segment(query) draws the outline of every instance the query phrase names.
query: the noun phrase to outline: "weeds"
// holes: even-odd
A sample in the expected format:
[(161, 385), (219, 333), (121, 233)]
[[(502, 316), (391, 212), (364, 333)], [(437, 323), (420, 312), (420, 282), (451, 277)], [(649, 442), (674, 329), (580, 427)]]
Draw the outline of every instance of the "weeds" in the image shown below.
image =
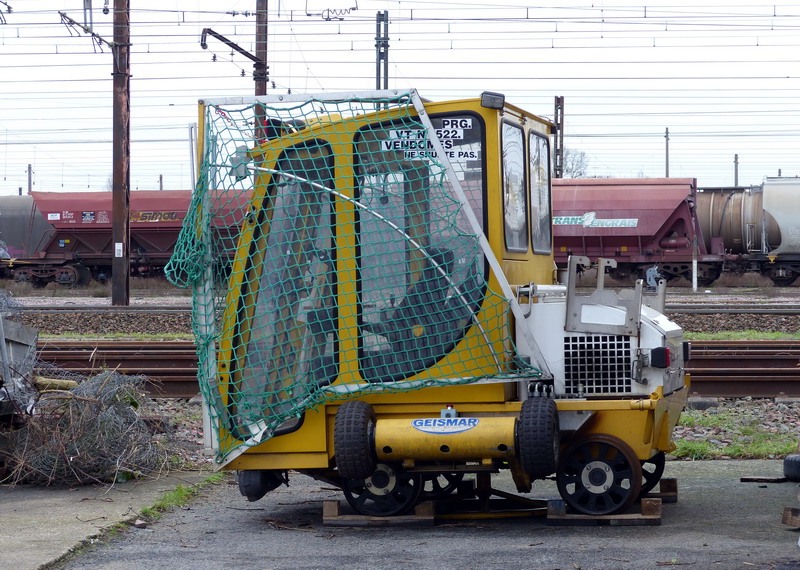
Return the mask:
[(770, 419), (761, 415), (763, 411), (760, 407), (735, 404), (729, 407), (713, 408), (704, 411), (694, 410), (685, 410), (675, 431), (675, 441), (677, 448), (672, 454), (676, 457), (697, 460), (725, 458), (750, 459), (778, 458), (795, 451), (798, 444), (798, 432), (790, 425), (783, 425), (777, 418)]
[(800, 339), (800, 332), (791, 333), (781, 332), (773, 332), (749, 330), (744, 330), (740, 331), (721, 331), (712, 333), (694, 332), (684, 331), (684, 339), (689, 340), (705, 341), (708, 340), (796, 340)]
[[(50, 283), (41, 288), (37, 288), (28, 282), (18, 282), (7, 278), (7, 280), (0, 280), (0, 287), (10, 292), (16, 297), (47, 297), (60, 298), (83, 297), (106, 298), (111, 297), (111, 280), (102, 283), (92, 280), (85, 286), (71, 288), (54, 283)], [(141, 296), (191, 296), (191, 290), (178, 288), (169, 283), (164, 277), (131, 277), (129, 284), (132, 293)]]
[(174, 490), (166, 493), (151, 507), (144, 508), (140, 513), (141, 516), (151, 521), (156, 520), (165, 513), (175, 508), (183, 507), (190, 502), (193, 498), (197, 496), (202, 488), (210, 484), (216, 484), (222, 481), (228, 475), (223, 472), (218, 472), (213, 474), (208, 477), (199, 485), (189, 486), (178, 485)]

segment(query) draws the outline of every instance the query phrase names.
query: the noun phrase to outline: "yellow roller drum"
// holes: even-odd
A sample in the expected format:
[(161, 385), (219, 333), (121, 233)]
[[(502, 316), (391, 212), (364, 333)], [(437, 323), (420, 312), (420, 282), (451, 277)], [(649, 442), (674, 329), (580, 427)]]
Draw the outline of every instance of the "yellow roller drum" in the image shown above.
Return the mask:
[(380, 419), (375, 424), (375, 446), (378, 459), (382, 461), (438, 461), (457, 460), (478, 461), (498, 459), (513, 459), (515, 455), (515, 417), (463, 417), (444, 418)]

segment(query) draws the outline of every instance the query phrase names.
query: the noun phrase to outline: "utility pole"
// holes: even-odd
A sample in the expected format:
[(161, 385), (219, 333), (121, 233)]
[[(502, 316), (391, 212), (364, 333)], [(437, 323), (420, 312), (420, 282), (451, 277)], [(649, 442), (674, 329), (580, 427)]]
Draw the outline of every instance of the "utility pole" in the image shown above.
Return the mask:
[[(268, 28), (268, 0), (257, 0), (256, 5), (256, 31), (254, 72), (255, 90), (255, 96), (263, 96), (267, 94), (268, 66), (266, 63), (267, 59), (268, 38), (267, 34)], [(265, 141), (267, 138), (266, 125), (266, 113), (263, 105), (257, 103), (256, 110), (256, 141)]]
[(738, 166), (739, 168), (738, 154), (734, 154), (734, 186), (738, 187), (739, 183), (738, 182)]
[(129, 306), (130, 260), (129, 251), (130, 229), (129, 212), (130, 194), (130, 19), (129, 0), (115, 0), (113, 22), (114, 36), (112, 48), (113, 60), (113, 146), (112, 150), (113, 168), (112, 212), (112, 237), (114, 252), (112, 263), (112, 305)]
[(667, 127), (666, 129), (665, 135), (666, 145), (666, 158), (665, 162), (666, 168), (665, 177), (669, 179), (669, 131)]
[(32, 172), (32, 165), (28, 164), (27, 172), (28, 188), (28, 192), (29, 196), (32, 190), (33, 183)]
[(376, 15), (376, 89), (388, 89), (388, 50), (389, 46), (388, 29), (388, 11), (379, 11)]
[(564, 171), (564, 145), (563, 141), (564, 131), (564, 96), (556, 96), (554, 110), (554, 139), (553, 162), (554, 178), (562, 178)]
[[(59, 12), (62, 22), (69, 27), (81, 30), (92, 37), (92, 41), (102, 48), (106, 44), (112, 51), (113, 66), (112, 71), (113, 82), (112, 151), (113, 170), (112, 181), (112, 243), (113, 247), (112, 268), (112, 305), (129, 305), (130, 259), (129, 255), (130, 149), (130, 19), (129, 0), (114, 0), (113, 31), (113, 41), (109, 42), (94, 32), (91, 26), (91, 0), (84, 0), (84, 26), (78, 23), (63, 12)], [(107, 14), (107, 1), (102, 13)]]

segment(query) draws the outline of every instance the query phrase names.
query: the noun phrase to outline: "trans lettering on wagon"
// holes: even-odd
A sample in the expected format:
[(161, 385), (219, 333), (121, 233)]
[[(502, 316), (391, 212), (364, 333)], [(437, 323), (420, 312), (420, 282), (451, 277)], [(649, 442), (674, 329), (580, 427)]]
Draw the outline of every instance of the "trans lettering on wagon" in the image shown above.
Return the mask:
[(578, 225), (589, 228), (605, 228), (628, 227), (638, 227), (638, 218), (633, 218), (629, 219), (623, 218), (598, 219), (596, 212), (588, 212), (580, 216), (553, 216), (553, 225)]
[(452, 434), (461, 433), (473, 429), (478, 425), (480, 420), (478, 418), (462, 417), (456, 417), (454, 418), (433, 418), (415, 419), (411, 421), (411, 425), (416, 429), (425, 433), (436, 434)]
[[(427, 137), (427, 131), (423, 129), (410, 128), (408, 129), (393, 129), (389, 131), (389, 137), (382, 141), (382, 150), (387, 151), (403, 152), (404, 160), (436, 159), (438, 155), (433, 144)], [(436, 128), (436, 134), (448, 158), (452, 161), (458, 161), (475, 160), (479, 158), (477, 150), (465, 147), (459, 148), (462, 143), (456, 142), (465, 140), (465, 131), (473, 129), (472, 118), (441, 118), (441, 128)]]

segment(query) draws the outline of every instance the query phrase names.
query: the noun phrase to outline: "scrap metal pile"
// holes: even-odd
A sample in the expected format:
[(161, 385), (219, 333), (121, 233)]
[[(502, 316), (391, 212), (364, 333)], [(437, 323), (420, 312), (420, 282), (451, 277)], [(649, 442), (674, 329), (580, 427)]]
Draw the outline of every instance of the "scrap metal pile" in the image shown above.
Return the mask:
[(145, 412), (154, 408), (153, 402), (144, 390), (145, 376), (125, 376), (110, 370), (89, 378), (63, 372), (36, 360), (36, 331), (7, 318), (14, 313), (13, 300), (0, 293), (0, 340), (2, 364), (0, 375), (0, 483), (11, 483), (75, 485), (120, 481), (166, 471), (175, 451), (168, 435), (157, 435), (147, 421)]

